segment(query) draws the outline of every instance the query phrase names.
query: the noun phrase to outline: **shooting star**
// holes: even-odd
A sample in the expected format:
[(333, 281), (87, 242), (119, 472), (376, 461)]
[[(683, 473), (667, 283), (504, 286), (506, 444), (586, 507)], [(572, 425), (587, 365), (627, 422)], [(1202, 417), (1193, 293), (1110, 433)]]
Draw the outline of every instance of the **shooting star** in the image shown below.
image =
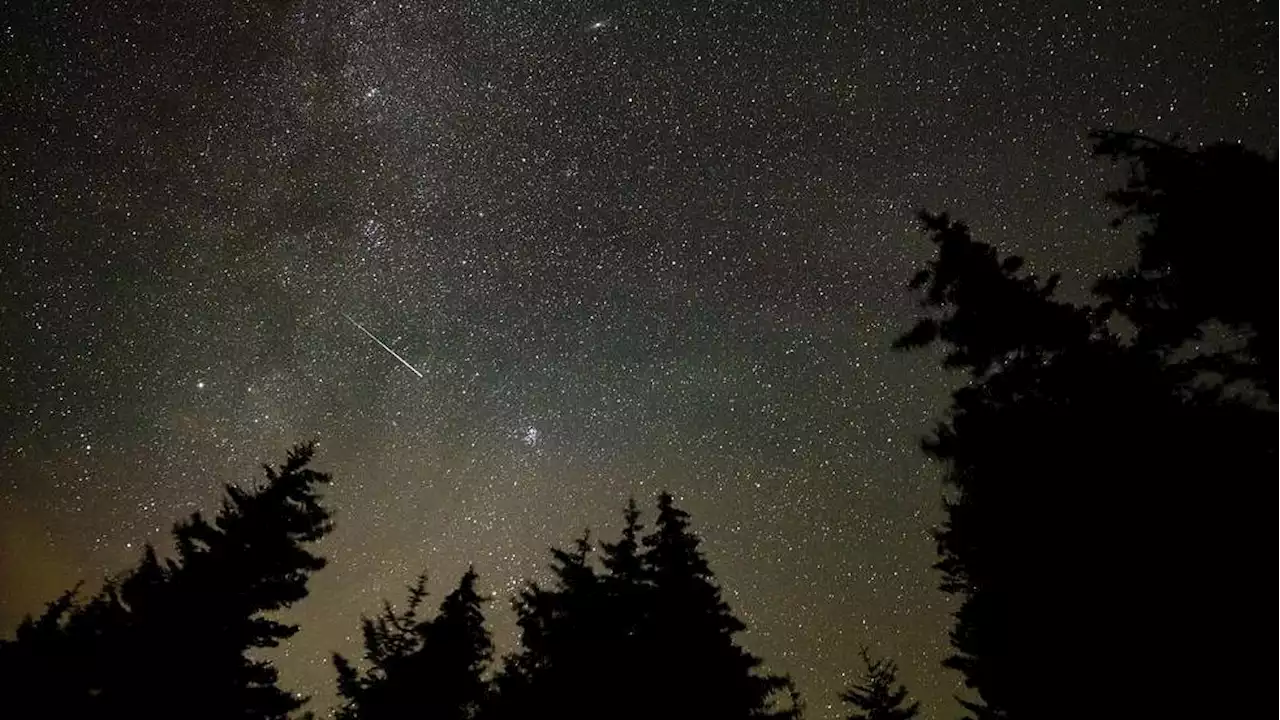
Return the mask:
[(381, 347), (389, 353), (419, 378), (423, 378), (423, 373), (412, 365), (363, 326), (348, 315), (344, 313), (344, 317)]

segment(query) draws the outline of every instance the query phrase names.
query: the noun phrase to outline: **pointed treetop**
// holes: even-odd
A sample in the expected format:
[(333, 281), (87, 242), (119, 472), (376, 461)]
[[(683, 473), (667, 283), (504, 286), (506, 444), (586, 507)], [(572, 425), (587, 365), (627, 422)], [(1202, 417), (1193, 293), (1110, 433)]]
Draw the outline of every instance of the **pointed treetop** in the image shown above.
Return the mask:
[(897, 664), (887, 658), (873, 659), (864, 646), (859, 653), (865, 667), (861, 681), (840, 695), (841, 699), (856, 709), (848, 716), (848, 720), (911, 720), (919, 715), (919, 703), (908, 699), (908, 690), (897, 681)]
[(710, 580), (712, 573), (707, 562), (700, 549), (701, 538), (690, 529), (689, 513), (675, 506), (673, 497), (668, 491), (659, 494), (658, 505), (659, 512), (654, 531), (643, 539), (643, 545), (650, 549), (646, 555), (647, 563), (657, 575), (678, 574)]
[(615, 543), (603, 543), (603, 564), (613, 577), (619, 579), (638, 579), (642, 568), (642, 561), (640, 555), (640, 534), (644, 527), (639, 521), (640, 512), (633, 496), (628, 501), (624, 514), (624, 524), (619, 541)]

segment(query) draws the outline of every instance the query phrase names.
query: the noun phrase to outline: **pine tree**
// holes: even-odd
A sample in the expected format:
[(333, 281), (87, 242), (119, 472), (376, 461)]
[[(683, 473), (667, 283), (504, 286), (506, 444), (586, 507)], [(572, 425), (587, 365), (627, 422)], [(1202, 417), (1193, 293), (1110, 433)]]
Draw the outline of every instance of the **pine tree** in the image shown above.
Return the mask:
[(577, 541), (572, 551), (552, 549), (554, 581), (547, 587), (532, 582), (514, 601), (521, 630), (521, 649), (509, 657), (497, 680), (499, 700), (491, 717), (622, 718), (723, 718), (793, 718), (799, 715), (799, 701), (788, 678), (759, 672), (761, 661), (734, 643), (733, 635), (745, 628), (722, 600), (712, 573), (689, 526), (687, 514), (676, 508), (670, 494), (659, 499), (659, 516), (653, 533), (641, 539), (640, 514), (633, 501), (628, 504), (619, 541), (604, 544), (598, 572), (587, 535)]
[(431, 649), (430, 661), (427, 665), (427, 674), (437, 686), (436, 691), (438, 701), (431, 705), (437, 712), (430, 717), (446, 720), (468, 720), (478, 716), (488, 696), (489, 686), (484, 676), (492, 659), (493, 648), (482, 610), (483, 600), (474, 589), (477, 578), (474, 568), (470, 568), (464, 575), (456, 589), (445, 598), (437, 618), (425, 628), (424, 646)]
[(27, 616), (19, 625), (12, 640), (0, 640), (0, 700), (8, 717), (23, 718), (60, 717), (84, 717), (88, 707), (91, 657), (84, 652), (86, 646), (69, 629), (70, 622), (81, 608), (77, 600), (79, 585), (46, 604), (44, 612), (38, 617)]
[(872, 659), (865, 647), (859, 652), (865, 668), (862, 680), (841, 694), (840, 699), (856, 708), (849, 716), (847, 720), (911, 720), (919, 716), (919, 702), (908, 701), (908, 690), (897, 681), (897, 665), (888, 659)]
[(222, 507), (211, 523), (198, 513), (174, 527), (177, 557), (161, 561), (149, 545), (137, 567), (81, 605), (71, 593), (56, 601), (39, 621), (28, 621), (17, 639), (0, 647), (0, 673), (26, 655), (52, 659), (58, 668), (29, 686), (12, 685), (4, 690), (20, 709), (17, 717), (243, 718), (285, 718), (306, 700), (277, 686), (277, 671), (269, 661), (249, 656), (252, 651), (276, 647), (297, 632), (297, 628), (266, 616), (303, 599), (310, 575), (324, 566), (324, 560), (305, 549), (331, 530), (330, 514), (319, 504), (318, 487), (329, 482), (329, 476), (308, 468), (314, 446), (296, 446), (280, 468), (265, 467), (268, 482), (250, 491), (228, 485)]
[(610, 621), (606, 627), (608, 645), (613, 648), (612, 672), (621, 677), (629, 677), (636, 681), (642, 681), (643, 675), (639, 655), (642, 651), (649, 618), (652, 586), (647, 577), (640, 537), (643, 527), (635, 500), (630, 498), (624, 514), (624, 523), (619, 541), (612, 543), (602, 543), (602, 562), (605, 572), (602, 576), (602, 590), (609, 608)]
[(492, 644), (481, 609), (484, 601), (476, 591), (477, 574), (472, 567), (463, 575), (457, 588), (444, 599), (435, 618), (421, 621), (417, 613), (425, 597), (425, 574), (410, 588), (407, 609), (399, 614), (386, 603), (380, 616), (362, 621), (367, 670), (359, 671), (343, 656), (335, 654), (339, 693), (344, 701), (338, 712), (339, 720), (377, 720), (412, 716), (436, 720), (469, 720), (478, 716), (489, 691), (484, 675), (492, 656)]
[[(732, 614), (701, 551), (699, 538), (691, 531), (688, 514), (675, 506), (673, 496), (663, 492), (658, 499), (658, 515), (653, 532), (644, 538), (643, 568), (652, 587), (644, 658), (660, 692), (656, 696), (661, 705), (653, 716), (673, 718), (787, 718), (799, 716), (798, 698), (788, 677), (761, 673), (762, 660), (738, 646), (733, 636), (747, 628)], [(788, 694), (789, 703), (780, 701), (779, 694)]]
[(426, 597), (427, 576), (423, 573), (408, 589), (407, 609), (399, 613), (385, 600), (381, 612), (373, 618), (361, 617), (361, 624), (366, 670), (362, 672), (338, 652), (333, 655), (339, 695), (344, 701), (335, 714), (339, 720), (356, 720), (363, 717), (371, 718), (392, 716), (413, 699), (416, 678), (411, 678), (407, 669), (410, 659), (421, 647), (419, 611)]
[[(970, 381), (954, 393), (950, 409), (924, 448), (947, 465), (946, 520), (936, 533), (944, 590), (960, 597), (948, 666), (959, 670), (978, 697), (964, 704), (978, 720), (1153, 715), (1227, 715), (1230, 703), (1194, 689), (1231, 683), (1226, 665), (1204, 670), (1182, 660), (1189, 654), (1223, 658), (1245, 651), (1237, 643), (1265, 616), (1248, 566), (1260, 564), (1262, 518), (1239, 502), (1243, 489), (1275, 473), (1277, 416), (1249, 392), (1235, 393), (1233, 383), (1270, 387), (1257, 337), (1275, 337), (1266, 311), (1247, 312), (1247, 302), (1214, 294), (1236, 279), (1183, 273), (1225, 272), (1237, 262), (1258, 262), (1248, 249), (1233, 258), (1207, 257), (1216, 205), (1195, 205), (1219, 196), (1187, 191), (1203, 184), (1178, 173), (1199, 173), (1212, 158), (1188, 159), (1185, 148), (1144, 146), (1134, 162), (1161, 166), (1124, 192), (1122, 207), (1148, 222), (1140, 266), (1098, 283), (1100, 306), (1074, 305), (1055, 298), (1056, 277), (1044, 282), (1024, 271), (1020, 257), (1002, 257), (945, 216), (923, 216), (938, 255), (911, 283), (921, 292), (922, 318), (897, 346), (943, 345), (946, 365), (968, 371)], [(1202, 337), (1207, 320), (1222, 322), (1239, 343), (1222, 354), (1184, 345)], [(1102, 708), (1072, 680), (1086, 667), (1095, 686), (1126, 688)], [(1254, 179), (1229, 182), (1275, 186), (1274, 164), (1251, 161), (1231, 164)], [(1275, 217), (1233, 205), (1238, 212), (1255, 212), (1247, 227), (1270, 223), (1270, 230), (1231, 240), (1248, 248), (1275, 234)], [(1117, 314), (1133, 323), (1132, 333), (1115, 328)], [(1252, 686), (1264, 682), (1256, 670), (1231, 668), (1250, 675)], [(1184, 688), (1175, 701), (1164, 689)]]
[[(652, 650), (652, 614), (653, 588), (647, 574), (642, 550), (640, 512), (633, 498), (629, 500), (624, 513), (620, 538), (615, 542), (601, 544), (601, 563), (605, 571), (601, 576), (601, 586), (606, 610), (606, 619), (597, 630), (601, 650), (608, 659), (602, 666), (606, 673), (598, 681), (606, 698), (615, 698), (609, 705), (610, 716), (620, 720), (640, 720), (653, 717), (655, 697), (651, 693), (637, 692), (637, 688), (659, 688), (660, 679), (654, 675), (652, 664), (646, 661)], [(629, 697), (624, 703), (616, 701), (622, 697)]]
[(1278, 359), (1275, 248), (1276, 219), (1268, 210), (1278, 191), (1276, 162), (1235, 143), (1217, 143), (1194, 149), (1128, 132), (1094, 132), (1095, 152), (1127, 167), (1129, 175), (1124, 186), (1107, 195), (1122, 213), (1112, 225), (1138, 225), (1138, 258), (1135, 266), (1104, 276), (1094, 288), (1106, 301), (1103, 308), (1123, 314), (1138, 329), (1140, 345), (1164, 354), (1167, 361), (1189, 341), (1202, 342), (1210, 322), (1222, 323), (1242, 339), (1237, 345), (1194, 354), (1196, 369), (1209, 369), (1230, 379), (1254, 382), (1275, 402)]
[(602, 562), (608, 573), (608, 578), (619, 583), (638, 584), (643, 581), (644, 566), (641, 554), (640, 534), (643, 529), (635, 500), (631, 497), (624, 512), (624, 524), (619, 542), (613, 543), (602, 543), (603, 553)]
[(601, 578), (591, 564), (592, 547), (589, 533), (584, 533), (570, 550), (555, 548), (551, 549), (553, 581), (548, 587), (532, 581), (513, 600), (521, 642), (521, 649), (506, 658), (503, 669), (496, 681), (497, 694), (493, 711), (494, 717), (553, 716), (566, 719), (607, 716), (608, 689), (605, 684), (602, 654), (606, 647), (603, 638), (609, 610)]

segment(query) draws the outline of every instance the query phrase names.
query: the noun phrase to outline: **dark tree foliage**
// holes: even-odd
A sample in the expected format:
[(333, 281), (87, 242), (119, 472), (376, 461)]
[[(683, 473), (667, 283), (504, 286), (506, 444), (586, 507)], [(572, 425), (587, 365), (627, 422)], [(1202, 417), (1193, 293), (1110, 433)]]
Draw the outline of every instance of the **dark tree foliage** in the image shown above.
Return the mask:
[(897, 681), (897, 665), (890, 660), (882, 658), (873, 660), (865, 647), (860, 654), (865, 666), (861, 681), (840, 695), (842, 700), (856, 709), (848, 716), (848, 720), (911, 720), (919, 716), (919, 702), (908, 701), (908, 690)]
[[(640, 514), (634, 499), (630, 499), (624, 513), (624, 523), (619, 540), (614, 543), (602, 543), (601, 561), (605, 571), (601, 578), (601, 586), (609, 612), (608, 622), (603, 624), (600, 640), (613, 649), (609, 670), (615, 686), (620, 678), (633, 678), (636, 682), (651, 677), (650, 668), (646, 666), (645, 657), (652, 639), (649, 624), (652, 619), (653, 588), (649, 580), (642, 544)], [(642, 718), (640, 706), (619, 709), (618, 718)]]
[(610, 679), (606, 666), (616, 656), (600, 635), (611, 622), (628, 622), (620, 617), (610, 617), (603, 581), (591, 564), (592, 547), (588, 534), (584, 533), (570, 550), (552, 548), (552, 581), (548, 586), (532, 581), (513, 600), (521, 642), (520, 650), (506, 658), (503, 669), (495, 680), (496, 692), (493, 716), (499, 718), (554, 716), (564, 718), (596, 717), (618, 696), (610, 697), (610, 690), (618, 686), (618, 678)]
[[(1230, 715), (1244, 702), (1216, 691), (1258, 673), (1242, 665), (1244, 640), (1264, 618), (1257, 570), (1265, 525), (1253, 499), (1272, 492), (1276, 462), (1277, 414), (1254, 394), (1238, 388), (1274, 389), (1274, 259), (1264, 274), (1247, 265), (1274, 251), (1276, 221), (1270, 205), (1249, 205), (1250, 198), (1274, 197), (1275, 164), (1237, 148), (1217, 146), (1195, 151), (1127, 136), (1104, 135), (1098, 149), (1133, 165), (1133, 180), (1114, 197), (1125, 211), (1146, 221), (1138, 266), (1098, 283), (1099, 307), (1077, 307), (1054, 299), (1055, 277), (1043, 282), (1021, 271), (1022, 262), (971, 238), (966, 227), (943, 216), (923, 216), (938, 255), (911, 283), (922, 292), (923, 317), (897, 346), (942, 345), (946, 364), (970, 373), (925, 450), (946, 463), (952, 492), (937, 536), (944, 590), (960, 596), (948, 665), (961, 671), (979, 699), (966, 705), (979, 719), (1010, 718)], [(1233, 332), (1220, 347), (1188, 346), (1211, 320)], [(1117, 313), (1134, 324), (1133, 334), (1112, 330)]]
[[(675, 506), (671, 495), (663, 492), (658, 499), (658, 515), (653, 532), (642, 540), (646, 550), (643, 559), (652, 594), (649, 636), (653, 645), (650, 658), (655, 667), (661, 667), (662, 685), (668, 692), (661, 711), (652, 715), (673, 718), (708, 718), (794, 717), (798, 712), (798, 704), (788, 677), (760, 673), (761, 659), (743, 650), (732, 637), (747, 628), (734, 616), (724, 600), (700, 548), (700, 538), (690, 530), (688, 514)], [(775, 697), (788, 694), (792, 708), (778, 709)]]
[(1209, 322), (1222, 323), (1238, 333), (1241, 343), (1194, 359), (1192, 370), (1211, 370), (1228, 378), (1253, 381), (1275, 401), (1277, 367), (1276, 223), (1272, 210), (1278, 191), (1276, 163), (1237, 144), (1221, 143), (1195, 150), (1129, 133), (1095, 132), (1095, 151), (1129, 167), (1128, 183), (1108, 196), (1123, 212), (1114, 225), (1132, 221), (1140, 225), (1138, 265), (1100, 280), (1096, 292), (1108, 301), (1103, 307), (1123, 313), (1138, 327), (1142, 345), (1167, 355), (1181, 348), (1184, 342), (1201, 340)]
[(427, 595), (425, 587), (427, 578), (425, 574), (418, 577), (415, 583), (408, 588), (408, 600), (405, 612), (397, 613), (388, 601), (384, 601), (382, 610), (375, 618), (361, 617), (361, 624), (365, 660), (369, 667), (362, 673), (345, 657), (337, 653), (333, 656), (339, 694), (344, 701), (336, 714), (339, 720), (350, 720), (364, 716), (373, 717), (387, 714), (389, 708), (393, 708), (413, 695), (414, 679), (405, 677), (401, 670), (408, 662), (408, 658), (421, 648), (418, 612)]
[(760, 672), (761, 660), (740, 647), (732, 637), (745, 628), (725, 604), (686, 515), (665, 492), (659, 499), (659, 512), (654, 531), (644, 538), (635, 503), (628, 505), (620, 540), (605, 544), (599, 571), (593, 563), (592, 547), (584, 535), (571, 551), (553, 550), (553, 583), (547, 587), (532, 583), (515, 601), (523, 647), (509, 658), (498, 678), (495, 717), (620, 718), (797, 718), (800, 706), (788, 678)]
[(485, 601), (476, 591), (477, 572), (470, 568), (462, 577), (457, 588), (444, 599), (435, 618), (420, 620), (418, 611), (425, 597), (425, 574), (410, 588), (406, 611), (398, 614), (388, 603), (377, 617), (362, 619), (366, 669), (358, 670), (344, 657), (335, 653), (334, 661), (338, 674), (338, 690), (344, 701), (337, 714), (338, 720), (376, 720), (411, 717), (427, 720), (468, 720), (478, 716), (489, 692), (485, 676), (493, 651), (490, 635), (485, 626), (482, 606)]
[(255, 650), (276, 647), (298, 630), (268, 616), (304, 598), (309, 577), (326, 563), (304, 547), (331, 531), (330, 514), (319, 504), (318, 487), (330, 481), (328, 475), (309, 469), (313, 446), (296, 446), (279, 469), (266, 466), (267, 483), (251, 490), (228, 485), (223, 505), (211, 523), (198, 512), (174, 527), (176, 558), (161, 560), (149, 545), (138, 566), (81, 605), (71, 591), (52, 603), (40, 618), (25, 620), (13, 641), (0, 643), (0, 672), (10, 717), (247, 718), (285, 718), (306, 700), (278, 687), (275, 666), (251, 654)]

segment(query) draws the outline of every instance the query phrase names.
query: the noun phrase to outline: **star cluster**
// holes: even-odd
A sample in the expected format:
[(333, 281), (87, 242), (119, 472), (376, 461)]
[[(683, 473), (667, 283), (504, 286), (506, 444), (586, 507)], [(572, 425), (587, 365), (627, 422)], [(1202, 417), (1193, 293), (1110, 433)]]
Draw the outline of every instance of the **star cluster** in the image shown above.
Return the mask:
[(904, 281), (931, 250), (914, 225), (920, 207), (969, 218), (977, 236), (1080, 278), (1129, 258), (1132, 243), (1107, 227), (1102, 194), (1116, 176), (1088, 153), (1086, 130), (1110, 126), (1201, 141), (1232, 138), (1275, 153), (1276, 22), (1266, 2), (857, 2), (310, 2), (161, 5), (120, 0), (109, 3), (36, 3), (0, 21), (4, 53), (0, 305), (0, 417), (0, 618), (6, 627), (67, 586), (127, 566), (180, 515), (213, 505), (224, 482), (248, 479), (295, 441), (317, 439), (339, 528), (322, 546), (331, 563), (292, 615), (305, 629), (279, 659), (287, 682), (325, 703), (331, 694), (330, 650), (353, 651), (359, 618), (426, 568), (440, 590), (474, 562), (489, 592), (500, 647), (514, 639), (505, 599), (585, 526), (608, 538), (629, 495), (645, 503), (666, 488), (691, 512), (731, 603), (752, 628), (742, 641), (799, 682), (813, 717), (828, 718), (864, 644), (898, 659), (905, 679), (931, 712), (951, 712), (959, 680), (942, 669), (951, 604), (936, 588), (930, 530), (940, 517), (940, 475), (917, 448), (956, 381), (931, 357), (888, 350), (913, 316)]

